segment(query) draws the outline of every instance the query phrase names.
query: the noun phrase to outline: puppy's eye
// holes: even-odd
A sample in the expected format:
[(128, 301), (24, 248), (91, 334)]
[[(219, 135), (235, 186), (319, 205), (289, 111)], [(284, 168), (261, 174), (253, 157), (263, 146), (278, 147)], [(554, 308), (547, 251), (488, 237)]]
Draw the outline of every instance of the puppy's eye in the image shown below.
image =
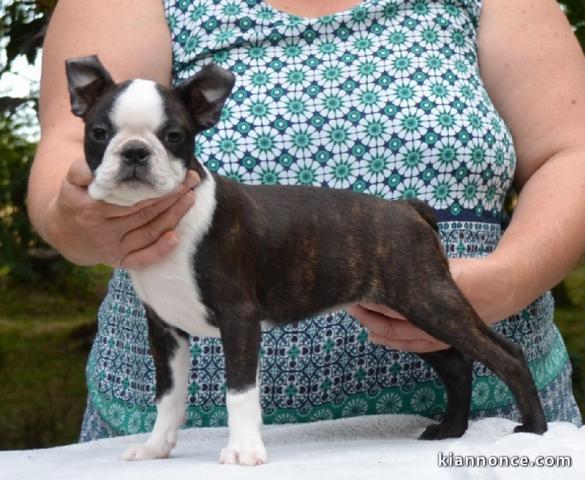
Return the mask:
[(165, 134), (165, 141), (168, 143), (174, 144), (178, 144), (182, 142), (184, 140), (185, 136), (183, 132), (179, 130), (173, 130), (175, 129), (171, 130), (168, 130)]
[(100, 142), (107, 140), (108, 135), (108, 131), (106, 128), (102, 127), (93, 127), (90, 131), (91, 136), (95, 141)]

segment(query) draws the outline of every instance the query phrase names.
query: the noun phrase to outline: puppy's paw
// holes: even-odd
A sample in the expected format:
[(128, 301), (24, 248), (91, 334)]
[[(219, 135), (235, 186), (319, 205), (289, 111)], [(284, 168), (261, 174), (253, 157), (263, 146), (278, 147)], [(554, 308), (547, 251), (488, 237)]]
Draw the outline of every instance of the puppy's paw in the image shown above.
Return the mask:
[(542, 425), (532, 425), (528, 426), (523, 424), (514, 427), (514, 433), (526, 432), (529, 433), (542, 434), (547, 431), (547, 427), (546, 423)]
[(222, 464), (244, 465), (249, 466), (255, 466), (267, 463), (267, 453), (264, 445), (260, 444), (252, 446), (236, 448), (232, 447), (229, 445), (221, 451), (219, 461)]
[(171, 449), (170, 445), (152, 445), (144, 444), (142, 445), (133, 445), (128, 448), (121, 457), (122, 460), (133, 461), (168, 458), (170, 455)]
[(440, 423), (438, 424), (432, 424), (428, 426), (423, 433), (419, 436), (419, 440), (438, 440), (450, 438), (459, 438), (465, 433), (467, 425), (456, 425), (450, 424)]

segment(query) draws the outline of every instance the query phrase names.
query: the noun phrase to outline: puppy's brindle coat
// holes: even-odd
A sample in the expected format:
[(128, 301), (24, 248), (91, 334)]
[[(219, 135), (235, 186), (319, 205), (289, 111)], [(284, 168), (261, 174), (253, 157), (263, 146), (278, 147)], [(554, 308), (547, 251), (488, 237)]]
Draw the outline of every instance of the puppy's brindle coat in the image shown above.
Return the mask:
[(419, 438), (438, 439), (461, 436), (467, 428), (471, 397), (472, 361), (479, 360), (502, 379), (516, 396), (523, 422), (515, 431), (543, 433), (547, 426), (535, 386), (520, 346), (487, 327), (452, 280), (437, 232), (433, 211), (420, 200), (390, 201), (350, 191), (297, 186), (246, 186), (208, 172), (193, 156), (194, 134), (214, 125), (234, 84), (233, 74), (210, 64), (174, 90), (141, 80), (115, 84), (95, 55), (66, 62), (73, 112), (86, 121), (85, 155), (95, 178), (89, 190), (92, 197), (124, 205), (165, 194), (180, 184), (189, 168), (201, 176), (196, 203), (178, 225), (180, 243), (176, 250), (154, 266), (130, 273), (135, 288), (144, 305), (148, 321), (150, 344), (156, 370), (156, 398), (158, 414), (154, 430), (146, 444), (129, 448), (123, 459), (166, 458), (176, 443), (177, 432), (183, 422), (189, 365), (188, 335), (221, 335), (225, 357), (230, 439), (219, 460), (225, 463), (256, 464), (268, 461), (260, 433), (261, 416), (258, 383), (258, 359), (263, 321), (284, 325), (363, 301), (391, 306), (418, 327), (452, 347), (444, 350), (419, 355), (433, 366), (445, 384), (448, 402), (443, 422), (428, 426)]

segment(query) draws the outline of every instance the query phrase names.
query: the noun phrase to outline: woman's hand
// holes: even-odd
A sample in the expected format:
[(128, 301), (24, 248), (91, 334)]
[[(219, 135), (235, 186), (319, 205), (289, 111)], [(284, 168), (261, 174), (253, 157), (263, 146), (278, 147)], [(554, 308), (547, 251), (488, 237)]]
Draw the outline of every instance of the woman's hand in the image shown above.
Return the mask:
[(80, 158), (72, 163), (56, 197), (47, 209), (47, 215), (44, 219), (48, 240), (61, 254), (71, 261), (80, 265), (106, 264), (116, 268), (139, 269), (155, 262), (175, 247), (178, 242), (177, 234), (173, 230), (184, 215), (195, 202), (195, 194), (190, 189), (199, 183), (200, 179), (195, 172), (189, 172), (182, 186), (178, 189), (160, 198), (146, 200), (127, 207), (114, 205), (92, 199), (87, 192), (87, 186), (92, 182), (92, 176), (84, 160)]
[(390, 347), (398, 350), (418, 353), (435, 351), (450, 347), (448, 345), (435, 339), (425, 332), (412, 324), (397, 312), (390, 308), (383, 305), (364, 303), (359, 304), (347, 309), (348, 313), (358, 319), (361, 324), (369, 330), (368, 340), (374, 343)]
[[(449, 259), (451, 273), (456, 283), (466, 296), (476, 311), (487, 324), (492, 324), (515, 312), (505, 308), (511, 304), (507, 301), (513, 297), (513, 280), (496, 258), (488, 256), (481, 258)], [(369, 340), (373, 342), (400, 350), (418, 353), (429, 352), (448, 348), (448, 345), (436, 339), (412, 324), (395, 310), (383, 305), (369, 304), (365, 303), (356, 305), (348, 309), (349, 313), (357, 319), (369, 330)]]

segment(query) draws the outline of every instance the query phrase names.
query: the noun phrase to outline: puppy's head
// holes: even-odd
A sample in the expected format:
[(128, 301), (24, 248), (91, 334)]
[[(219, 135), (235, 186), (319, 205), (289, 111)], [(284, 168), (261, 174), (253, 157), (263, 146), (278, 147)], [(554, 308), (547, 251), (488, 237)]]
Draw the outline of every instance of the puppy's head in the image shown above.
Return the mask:
[(94, 178), (88, 189), (89, 195), (96, 199), (120, 205), (130, 205), (145, 199), (162, 196), (172, 191), (182, 183), (188, 170), (193, 169), (201, 172), (201, 168), (194, 156), (194, 134), (213, 126), (218, 122), (222, 108), (234, 85), (234, 77), (232, 73), (212, 64), (205, 67), (192, 77), (175, 88), (168, 88), (148, 80), (137, 79), (116, 84), (95, 55), (65, 61), (72, 112), (85, 121), (85, 137), (84, 142), (85, 156)]

